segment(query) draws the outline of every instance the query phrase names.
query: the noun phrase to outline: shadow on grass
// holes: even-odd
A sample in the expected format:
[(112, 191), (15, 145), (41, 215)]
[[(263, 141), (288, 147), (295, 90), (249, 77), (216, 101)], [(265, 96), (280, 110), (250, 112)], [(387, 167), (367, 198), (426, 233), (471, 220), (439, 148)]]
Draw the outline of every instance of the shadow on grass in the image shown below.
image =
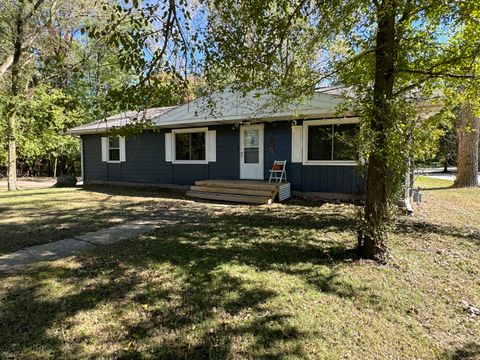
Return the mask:
[(434, 187), (422, 187), (421, 190), (424, 191), (429, 191), (446, 190), (452, 190), (457, 189), (452, 185), (448, 185), (450, 186)]
[(457, 360), (468, 360), (479, 359), (480, 357), (480, 344), (471, 342), (473, 343), (469, 343), (464, 346), (453, 351), (448, 351), (445, 355), (446, 359)]
[[(152, 193), (126, 192), (121, 189), (112, 189), (104, 187), (100, 187), (105, 196), (90, 200), (83, 190), (62, 191), (57, 193), (44, 192), (12, 195), (7, 198), (0, 198), (0, 210), (3, 222), (1, 226), (0, 237), (0, 255), (15, 251), (27, 247), (56, 241), (117, 224), (124, 221), (156, 216), (169, 217), (179, 216), (180, 211), (175, 211), (175, 203), (170, 201), (162, 201), (163, 195)], [(41, 195), (26, 202), (14, 202), (15, 196), (26, 196)], [(127, 196), (138, 196), (142, 194), (141, 198), (131, 202)], [(96, 192), (96, 186), (87, 192)], [(194, 212), (193, 207), (189, 212)], [(70, 197), (72, 192), (76, 193)]]
[[(342, 282), (336, 275), (339, 268), (354, 259), (354, 252), (349, 249), (350, 242), (342, 238), (353, 222), (327, 213), (317, 217), (291, 217), (280, 212), (232, 216), (221, 215), (196, 225), (165, 227), (145, 236), (120, 243), (105, 249), (98, 254), (79, 257), (75, 268), (59, 267), (57, 262), (29, 272), (20, 280), (10, 275), (1, 280), (14, 282), (2, 296), (0, 322), (8, 331), (0, 332), (0, 346), (3, 356), (24, 356), (29, 353), (46, 354), (52, 357), (110, 356), (116, 358), (141, 358), (147, 353), (154, 358), (177, 359), (194, 359), (240, 357), (270, 358), (305, 357), (303, 343), (316, 335), (294, 325), (291, 312), (286, 308), (271, 305), (283, 290), (275, 287), (279, 274), (298, 277), (305, 286), (312, 286), (321, 291), (338, 297), (350, 297), (364, 290)], [(107, 314), (108, 319), (115, 322), (107, 341), (108, 353), (102, 353), (102, 337), (98, 334), (99, 339), (75, 331), (75, 315), (87, 311), (97, 311), (110, 305), (119, 311), (129, 309), (140, 315), (133, 317)], [(55, 295), (48, 293), (52, 282), (66, 289)], [(99, 345), (93, 353), (85, 353), (85, 341)], [(324, 229), (325, 236), (315, 237), (310, 233), (311, 229)], [(327, 235), (336, 232), (342, 234), (338, 240), (331, 240)], [(128, 347), (130, 343), (143, 344), (140, 348)]]
[(416, 220), (401, 220), (396, 224), (395, 232), (399, 234), (415, 234), (422, 235), (431, 233), (443, 236), (448, 236), (466, 240), (467, 241), (480, 245), (480, 230), (478, 229), (465, 228), (448, 225), (442, 225)]
[(120, 195), (124, 196), (141, 197), (159, 197), (173, 199), (186, 199), (185, 192), (179, 189), (172, 189), (149, 187), (137, 187), (117, 186), (95, 185), (85, 185), (81, 187), (81, 191), (85, 191), (117, 196)]

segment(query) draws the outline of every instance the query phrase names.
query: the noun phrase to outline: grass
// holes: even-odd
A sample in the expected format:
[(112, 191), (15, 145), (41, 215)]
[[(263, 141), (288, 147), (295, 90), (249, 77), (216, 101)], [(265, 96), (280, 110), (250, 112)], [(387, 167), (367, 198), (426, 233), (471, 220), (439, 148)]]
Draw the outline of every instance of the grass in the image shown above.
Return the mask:
[[(356, 206), (298, 202), (268, 207), (239, 206), (228, 211), (207, 214), (202, 222), (165, 228), (103, 248), (98, 252), (51, 263), (13, 275), (4, 275), (0, 280), (0, 323), (5, 331), (0, 331), (0, 358), (28, 358), (221, 359), (267, 358), (348, 359), (472, 359), (480, 357), (480, 320), (472, 308), (480, 308), (480, 190), (441, 189), (424, 191), (424, 199), (413, 218), (400, 217), (391, 237), (390, 246), (395, 260), (387, 267), (354, 258)], [(472, 218), (465, 224), (466, 203)]]
[(125, 221), (141, 217), (150, 216), (163, 212), (171, 207), (183, 202), (180, 196), (172, 192), (168, 193), (156, 190), (126, 189), (111, 187), (92, 186), (85, 189), (79, 188), (55, 188), (24, 190), (12, 193), (0, 193), (0, 255), (18, 250), (25, 247), (51, 242), (81, 234), (101, 228), (115, 225)]
[(436, 189), (445, 189), (450, 187), (454, 184), (452, 180), (443, 179), (439, 179), (425, 176), (417, 176), (414, 181), (414, 188), (419, 187), (423, 189), (429, 189), (427, 190)]

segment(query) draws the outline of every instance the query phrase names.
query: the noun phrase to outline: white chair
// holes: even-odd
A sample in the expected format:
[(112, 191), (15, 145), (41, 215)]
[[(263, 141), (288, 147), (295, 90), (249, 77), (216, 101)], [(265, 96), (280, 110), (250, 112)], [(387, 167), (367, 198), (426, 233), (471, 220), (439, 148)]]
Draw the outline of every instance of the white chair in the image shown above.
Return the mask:
[(276, 182), (280, 182), (284, 181), (287, 182), (286, 173), (286, 166), (287, 162), (286, 160), (282, 161), (279, 161), (275, 160), (273, 164), (272, 168), (270, 171), (270, 175), (269, 182), (272, 182), (273, 179)]

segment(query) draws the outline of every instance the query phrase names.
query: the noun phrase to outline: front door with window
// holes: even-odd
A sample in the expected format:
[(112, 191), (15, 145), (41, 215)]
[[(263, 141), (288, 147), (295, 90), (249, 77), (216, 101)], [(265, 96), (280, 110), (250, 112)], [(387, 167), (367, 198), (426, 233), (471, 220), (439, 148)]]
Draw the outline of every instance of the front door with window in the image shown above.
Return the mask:
[(240, 179), (247, 179), (264, 180), (264, 163), (263, 159), (264, 155), (263, 151), (264, 149), (264, 138), (263, 125), (242, 125), (240, 128)]

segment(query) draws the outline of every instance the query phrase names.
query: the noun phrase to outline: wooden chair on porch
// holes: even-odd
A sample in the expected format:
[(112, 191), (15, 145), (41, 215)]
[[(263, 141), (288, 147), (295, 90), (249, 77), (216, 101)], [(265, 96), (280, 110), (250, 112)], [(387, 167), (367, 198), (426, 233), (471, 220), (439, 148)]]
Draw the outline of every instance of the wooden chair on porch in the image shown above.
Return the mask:
[(281, 161), (275, 160), (273, 164), (272, 168), (270, 171), (270, 175), (269, 182), (272, 182), (272, 180), (279, 183), (283, 181), (287, 182), (286, 173), (286, 167), (287, 161), (285, 160)]

